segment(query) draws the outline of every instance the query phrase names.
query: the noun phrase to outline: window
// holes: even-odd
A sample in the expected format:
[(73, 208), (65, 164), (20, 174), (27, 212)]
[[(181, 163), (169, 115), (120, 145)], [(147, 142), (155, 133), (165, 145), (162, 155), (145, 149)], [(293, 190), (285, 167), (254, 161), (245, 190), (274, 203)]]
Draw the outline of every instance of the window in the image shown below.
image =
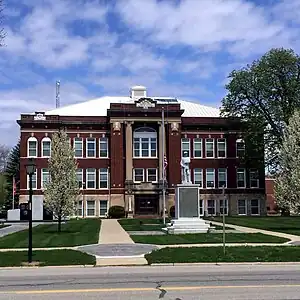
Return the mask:
[[(228, 213), (228, 203), (227, 199), (221, 199), (220, 202), (220, 214), (224, 215), (223, 214), (223, 208), (224, 210), (224, 214), (227, 215)], [(224, 209), (223, 207), (224, 204)]]
[(157, 157), (157, 134), (155, 130), (151, 128), (146, 127), (142, 127), (135, 130), (134, 133), (133, 145), (134, 151), (134, 157), (143, 157), (141, 158), (148, 157)]
[(83, 142), (82, 138), (80, 138), (76, 137), (75, 139), (74, 137), (74, 143), (75, 157), (79, 158), (82, 157), (83, 157)]
[(134, 169), (134, 182), (144, 182), (144, 169), (139, 168), (135, 168), (137, 169)]
[(238, 215), (247, 215), (247, 203), (245, 199), (239, 199), (238, 202)]
[(198, 138), (197, 138), (193, 140), (193, 144), (194, 158), (202, 158), (202, 139)]
[(205, 146), (206, 154), (206, 158), (214, 158), (214, 139), (210, 138), (209, 138), (205, 140)]
[(44, 137), (42, 140), (42, 157), (50, 157), (51, 155), (51, 139), (48, 137)]
[(100, 216), (106, 216), (108, 212), (108, 201), (106, 200), (100, 200)]
[(223, 139), (218, 139), (217, 142), (217, 157), (220, 158), (225, 158), (226, 156), (226, 139), (222, 138)]
[(30, 157), (37, 157), (37, 152), (38, 152), (37, 148), (38, 142), (37, 144), (37, 139), (34, 137), (30, 137), (27, 142), (27, 147), (28, 151), (27, 156)]
[(205, 200), (201, 199), (199, 201), (199, 212), (200, 216), (203, 216), (204, 214), (204, 208), (203, 203), (204, 205), (204, 201)]
[(83, 186), (83, 169), (77, 169), (76, 171), (76, 175), (79, 187), (82, 188)]
[[(35, 172), (32, 176), (32, 189), (37, 189), (37, 171), (35, 171)], [(29, 189), (29, 175), (27, 175), (27, 189)]]
[(258, 170), (254, 169), (250, 169), (250, 188), (259, 188), (259, 175)]
[(41, 188), (45, 188), (46, 184), (50, 181), (50, 174), (48, 169), (44, 168), (42, 170), (41, 179), (42, 177), (41, 184)]
[(89, 189), (95, 189), (96, 187), (96, 169), (94, 168), (88, 168), (86, 171), (86, 184), (87, 182), (86, 188)]
[(214, 188), (215, 186), (215, 170), (213, 169), (206, 169), (206, 188)]
[(76, 215), (79, 216), (83, 216), (83, 201), (77, 201), (77, 210)]
[(250, 203), (251, 203), (251, 215), (259, 215), (260, 208), (259, 205), (259, 200), (255, 199), (252, 199)]
[(103, 137), (105, 138), (100, 138), (99, 141), (99, 157), (102, 158), (107, 158), (108, 156), (108, 138)]
[(186, 138), (182, 138), (181, 141), (181, 156), (184, 157), (184, 153), (186, 152), (186, 157), (190, 157), (190, 139)]
[(246, 186), (246, 178), (245, 178), (246, 176), (245, 169), (242, 168), (238, 168), (237, 171), (237, 187), (240, 188), (245, 188)]
[(227, 185), (227, 169), (225, 168), (219, 168), (218, 171), (218, 187), (221, 188), (224, 186), (226, 189)]
[(201, 189), (203, 186), (203, 170), (199, 168), (195, 168), (194, 171), (194, 184), (199, 184)]
[(108, 169), (106, 168), (100, 168), (99, 173), (99, 189), (107, 189), (108, 187)]
[(95, 138), (87, 138), (86, 141), (86, 157), (96, 157), (96, 142)]
[(216, 214), (215, 201), (216, 200), (207, 200), (207, 211), (208, 215), (214, 215)]
[(244, 157), (245, 155), (245, 143), (243, 139), (237, 139), (236, 142), (236, 157)]
[(157, 169), (155, 168), (151, 168), (147, 169), (147, 182), (157, 182)]
[(87, 200), (86, 205), (87, 203), (86, 208), (86, 215), (89, 216), (95, 216), (95, 201), (93, 200)]

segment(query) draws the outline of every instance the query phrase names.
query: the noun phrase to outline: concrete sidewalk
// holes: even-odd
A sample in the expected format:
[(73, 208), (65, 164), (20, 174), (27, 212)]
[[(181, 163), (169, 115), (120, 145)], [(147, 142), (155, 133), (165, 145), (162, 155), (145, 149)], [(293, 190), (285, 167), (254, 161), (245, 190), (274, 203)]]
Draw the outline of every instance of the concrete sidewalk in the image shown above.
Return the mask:
[[(247, 233), (261, 233), (267, 235), (275, 236), (284, 238), (289, 239), (293, 242), (300, 241), (300, 236), (293, 235), (285, 233), (266, 230), (255, 228), (246, 227), (242, 226), (234, 225), (227, 223), (226, 222), (226, 227), (230, 227), (235, 229), (236, 230)], [(223, 226), (224, 225), (220, 222), (210, 221), (209, 222), (215, 225)]]
[(98, 243), (101, 244), (134, 244), (133, 240), (131, 239), (129, 235), (122, 227), (116, 219), (104, 219), (103, 221), (102, 219), (101, 227), (99, 235), (99, 239)]

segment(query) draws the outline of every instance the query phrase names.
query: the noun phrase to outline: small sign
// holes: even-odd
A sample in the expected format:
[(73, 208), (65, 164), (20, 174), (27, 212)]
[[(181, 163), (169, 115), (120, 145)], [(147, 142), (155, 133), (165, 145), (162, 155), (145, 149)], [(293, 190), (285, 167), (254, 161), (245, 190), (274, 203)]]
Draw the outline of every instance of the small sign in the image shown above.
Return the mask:
[(45, 115), (41, 113), (37, 113), (34, 117), (34, 120), (41, 121), (45, 121), (46, 120), (46, 116)]

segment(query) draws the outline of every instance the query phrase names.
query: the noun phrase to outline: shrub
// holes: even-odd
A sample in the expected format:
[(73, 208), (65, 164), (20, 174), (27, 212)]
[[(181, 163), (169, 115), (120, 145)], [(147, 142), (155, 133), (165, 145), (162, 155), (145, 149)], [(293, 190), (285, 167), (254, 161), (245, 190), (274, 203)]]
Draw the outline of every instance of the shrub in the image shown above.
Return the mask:
[(120, 206), (113, 206), (109, 208), (109, 210), (108, 214), (109, 218), (121, 218), (125, 217), (125, 211), (124, 207)]
[(171, 206), (169, 210), (169, 214), (171, 218), (175, 218), (175, 206)]

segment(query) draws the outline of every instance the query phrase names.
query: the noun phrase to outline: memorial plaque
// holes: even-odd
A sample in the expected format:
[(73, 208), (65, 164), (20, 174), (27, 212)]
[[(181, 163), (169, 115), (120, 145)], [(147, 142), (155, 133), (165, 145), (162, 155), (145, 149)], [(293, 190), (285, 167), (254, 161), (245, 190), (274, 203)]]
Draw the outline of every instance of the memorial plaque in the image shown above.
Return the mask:
[(179, 187), (178, 190), (178, 204), (179, 212), (178, 217), (181, 218), (188, 218), (199, 217), (199, 191), (198, 187)]

